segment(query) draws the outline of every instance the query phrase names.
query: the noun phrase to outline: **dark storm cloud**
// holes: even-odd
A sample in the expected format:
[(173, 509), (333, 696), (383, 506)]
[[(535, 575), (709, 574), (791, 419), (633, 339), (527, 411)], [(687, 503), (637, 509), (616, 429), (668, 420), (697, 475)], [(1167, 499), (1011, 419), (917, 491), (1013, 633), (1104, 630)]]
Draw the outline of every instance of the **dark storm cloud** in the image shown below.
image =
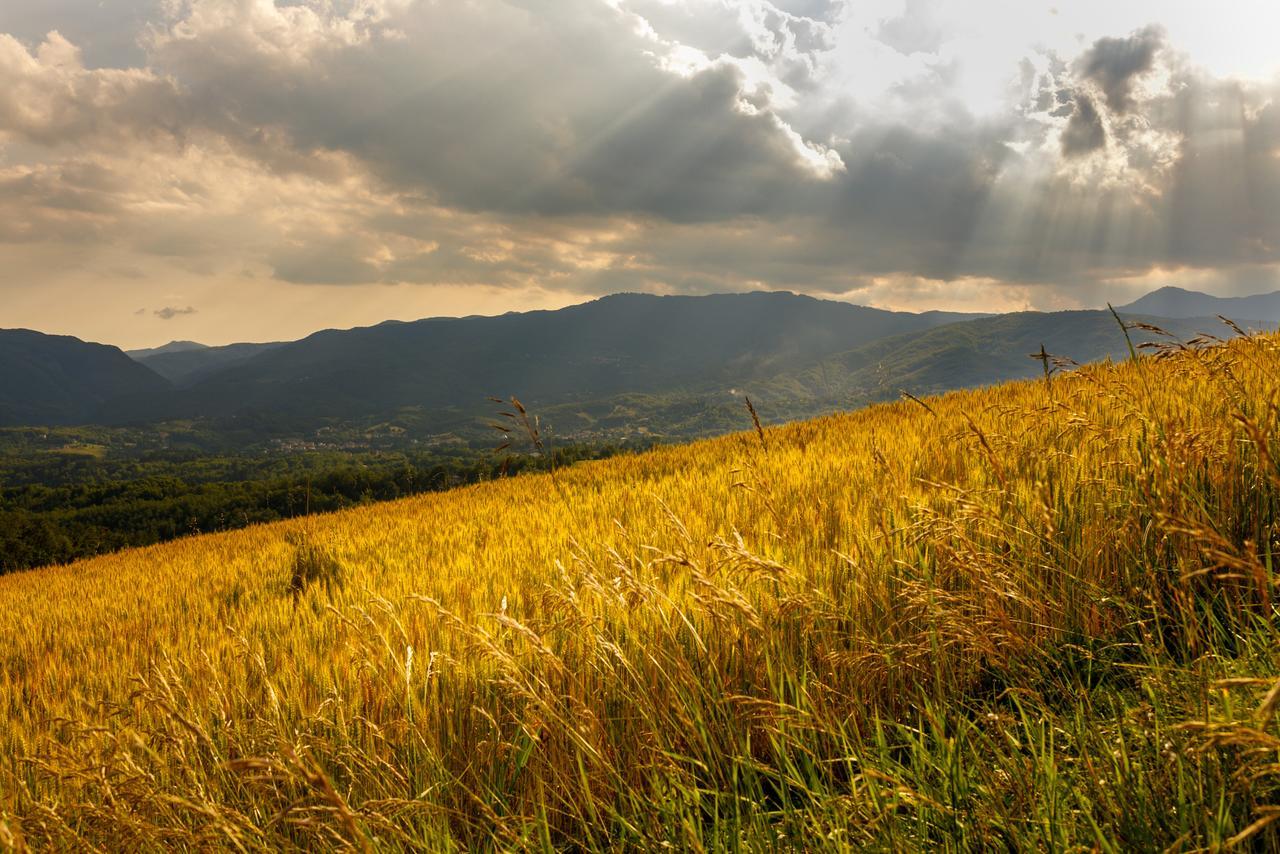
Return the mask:
[(288, 62), (288, 45), (266, 49), (233, 26), (167, 34), (155, 40), (153, 56), (182, 80), (203, 117), (221, 116), (231, 128), (278, 127), (281, 138), (241, 137), (247, 147), (342, 150), (356, 155), (389, 183), (427, 187), (444, 203), (465, 208), (552, 214), (629, 211), (681, 220), (761, 213), (784, 187), (813, 177), (775, 114), (766, 109), (749, 113), (740, 107), (746, 83), (734, 65), (715, 65), (683, 78), (658, 68), (648, 55), (655, 46), (630, 30), (615, 11), (595, 0), (505, 5), (492, 0), (458, 8), (446, 16), (412, 15), (396, 21), (398, 36), (366, 49), (323, 43), (304, 62)]
[(1163, 31), (1153, 25), (1124, 38), (1100, 38), (1080, 60), (1081, 76), (1097, 84), (1105, 96), (1109, 109), (1119, 113), (1127, 112), (1133, 107), (1132, 90), (1136, 80), (1154, 68), (1156, 56), (1163, 44)]
[(1070, 112), (1068, 123), (1061, 136), (1061, 146), (1063, 155), (1068, 158), (1079, 157), (1104, 148), (1107, 142), (1107, 135), (1100, 115), (1092, 99), (1086, 94), (1075, 94)]

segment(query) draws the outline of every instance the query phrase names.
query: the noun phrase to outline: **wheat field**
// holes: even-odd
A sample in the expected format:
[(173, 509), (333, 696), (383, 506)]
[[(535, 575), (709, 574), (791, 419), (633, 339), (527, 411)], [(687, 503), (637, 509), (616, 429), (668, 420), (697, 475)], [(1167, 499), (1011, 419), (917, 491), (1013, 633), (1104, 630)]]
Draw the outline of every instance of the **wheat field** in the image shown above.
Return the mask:
[(1280, 338), (1264, 335), (1004, 386), (894, 404), (325, 516), (186, 540), (0, 579), (0, 847), (71, 850), (265, 850), (350, 847), (365, 850), (1181, 850), (1280, 847), (1280, 732), (1272, 715), (1280, 701), (1275, 565), (1280, 549)]

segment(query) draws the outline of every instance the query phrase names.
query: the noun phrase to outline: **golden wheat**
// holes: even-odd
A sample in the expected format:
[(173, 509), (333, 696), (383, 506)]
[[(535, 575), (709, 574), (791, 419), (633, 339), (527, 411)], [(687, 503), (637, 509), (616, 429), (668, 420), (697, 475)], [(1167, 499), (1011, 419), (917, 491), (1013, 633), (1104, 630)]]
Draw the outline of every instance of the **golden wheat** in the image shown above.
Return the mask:
[[(173, 543), (0, 579), (0, 846), (271, 849), (281, 846), (579, 848), (760, 845), (762, 826), (778, 847), (925, 846), (957, 810), (871, 756), (896, 754), (886, 722), (899, 722), (935, 748), (1006, 714), (1003, 705), (933, 739), (928, 709), (1017, 688), (1024, 673), (1055, 667), (1085, 639), (1150, 646), (1186, 662), (1271, 616), (1280, 450), (1278, 340), (1265, 337), (1040, 380), (893, 404), (777, 428), (752, 432), (377, 506)], [(1220, 841), (1254, 837), (1280, 812), (1255, 803), (1247, 829), (1223, 824)], [(1030, 789), (994, 776), (985, 783), (1011, 803)], [(1037, 724), (1023, 720), (1018, 750), (1032, 756)], [(1204, 727), (1221, 742), (1236, 719)], [(1272, 749), (1269, 716), (1254, 743)]]

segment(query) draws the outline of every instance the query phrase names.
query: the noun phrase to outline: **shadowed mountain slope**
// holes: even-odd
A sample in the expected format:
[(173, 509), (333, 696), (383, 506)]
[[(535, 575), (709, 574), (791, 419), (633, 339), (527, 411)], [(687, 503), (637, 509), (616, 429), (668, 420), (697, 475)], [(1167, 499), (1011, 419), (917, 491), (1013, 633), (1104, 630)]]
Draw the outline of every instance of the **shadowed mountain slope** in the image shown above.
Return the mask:
[(0, 330), (0, 425), (43, 424), (72, 424), (92, 419), (105, 401), (126, 398), (158, 399), (169, 390), (169, 383), (147, 367), (134, 361), (116, 347), (86, 342), (67, 336), (54, 336), (23, 329)]
[(241, 343), (219, 346), (208, 346), (191, 342), (172, 342), (164, 347), (147, 350), (127, 351), (127, 355), (150, 368), (158, 374), (179, 386), (189, 385), (224, 369), (247, 361), (264, 352), (282, 346), (282, 342), (268, 343)]

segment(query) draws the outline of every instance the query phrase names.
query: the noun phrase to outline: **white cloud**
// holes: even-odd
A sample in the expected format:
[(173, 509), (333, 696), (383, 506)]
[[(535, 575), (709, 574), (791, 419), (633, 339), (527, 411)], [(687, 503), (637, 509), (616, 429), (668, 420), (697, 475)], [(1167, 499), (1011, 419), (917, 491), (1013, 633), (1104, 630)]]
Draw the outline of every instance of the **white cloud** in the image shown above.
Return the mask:
[(32, 51), (10, 35), (0, 33), (0, 141), (17, 140), (53, 147), (64, 147), (92, 139), (98, 144), (108, 140), (117, 145), (126, 137), (138, 134), (164, 133), (169, 122), (181, 115), (181, 93), (176, 82), (150, 69), (85, 69), (79, 49), (54, 30)]
[(250, 58), (279, 70), (308, 66), (325, 54), (364, 45), (377, 39), (397, 36), (391, 22), (414, 5), (415, 0), (357, 0), (341, 4), (280, 5), (273, 0), (177, 0), (167, 5), (168, 22), (151, 27), (144, 40), (152, 56), (163, 64), (172, 60), (187, 74), (197, 74), (224, 61), (238, 66)]

